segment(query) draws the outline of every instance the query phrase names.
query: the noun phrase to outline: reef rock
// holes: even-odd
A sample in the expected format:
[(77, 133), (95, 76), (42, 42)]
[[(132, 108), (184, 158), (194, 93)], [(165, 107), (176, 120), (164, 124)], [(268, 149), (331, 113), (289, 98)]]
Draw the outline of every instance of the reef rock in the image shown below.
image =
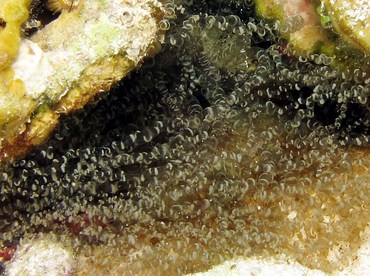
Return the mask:
[(328, 0), (316, 1), (294, 0), (280, 0), (276, 1), (264, 0), (256, 0), (256, 9), (259, 16), (271, 21), (280, 23), (280, 32), (290, 43), (293, 49), (294, 54), (298, 56), (306, 54), (326, 54), (334, 59), (334, 65), (345, 71), (349, 69), (361, 66), (363, 70), (368, 71), (368, 62), (370, 51), (370, 29), (369, 25), (370, 19), (370, 6), (369, 1), (363, 0)]
[(160, 39), (160, 22), (163, 16), (163, 6), (157, 1), (133, 1), (129, 0), (111, 1), (97, 1), (93, 0), (71, 1), (71, 5), (63, 7), (59, 2), (66, 4), (70, 1), (49, 1), (49, 6), (55, 10), (61, 10), (61, 14), (53, 21), (31, 35), (25, 36), (26, 25), (42, 23), (34, 19), (26, 22), (29, 12), (40, 13), (40, 1), (34, 1), (30, 7), (30, 1), (7, 0), (0, 3), (0, 18), (3, 23), (0, 28), (0, 161), (15, 155), (21, 155), (31, 146), (38, 145), (45, 141), (58, 122), (61, 114), (67, 114), (82, 107), (103, 91), (108, 91), (112, 85), (124, 77), (141, 63), (144, 57), (155, 52)]
[(24, 241), (18, 250), (7, 270), (6, 275), (12, 276), (23, 275), (53, 275), (55, 276), (72, 275), (75, 266), (76, 266), (74, 257), (72, 251), (68, 250), (68, 248), (60, 243), (47, 237), (43, 237), (43, 239), (37, 239), (30, 241)]

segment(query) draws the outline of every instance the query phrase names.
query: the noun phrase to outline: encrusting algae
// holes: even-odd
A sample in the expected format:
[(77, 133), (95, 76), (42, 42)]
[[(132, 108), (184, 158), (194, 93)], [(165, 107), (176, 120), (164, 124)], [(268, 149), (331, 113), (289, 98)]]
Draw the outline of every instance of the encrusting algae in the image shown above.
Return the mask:
[(4, 70), (12, 64), (17, 55), (21, 39), (21, 25), (28, 19), (29, 13), (28, 9), (31, 2), (31, 0), (5, 0), (0, 3), (0, 17), (5, 24), (5, 27), (1, 27), (0, 32), (0, 71)]
[[(309, 268), (334, 273), (344, 269), (354, 262), (364, 229), (368, 226), (370, 216), (369, 77), (363, 67), (345, 71), (334, 66), (332, 57), (315, 53), (300, 55), (280, 33), (280, 24), (268, 22), (256, 16), (252, 2), (246, 1), (169, 1), (164, 3), (165, 17), (159, 27), (166, 32), (160, 53), (146, 60), (143, 65), (115, 87), (98, 102), (63, 118), (47, 143), (32, 151), (25, 157), (6, 165), (0, 175), (0, 226), (3, 257), (11, 258), (10, 250), (47, 240), (49, 244), (62, 245), (74, 256), (62, 267), (73, 267), (74, 275), (89, 275), (93, 270), (96, 275), (180, 275), (206, 270), (225, 261), (240, 257), (271, 258), (299, 263)], [(6, 263), (5, 271), (10, 274), (15, 265)]]

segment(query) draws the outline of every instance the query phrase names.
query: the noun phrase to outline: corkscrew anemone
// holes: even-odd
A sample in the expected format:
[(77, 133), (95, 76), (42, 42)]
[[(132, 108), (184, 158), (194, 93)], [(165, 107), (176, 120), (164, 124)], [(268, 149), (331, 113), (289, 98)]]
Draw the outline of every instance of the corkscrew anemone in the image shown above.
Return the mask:
[(2, 245), (18, 244), (19, 240), (47, 234), (73, 248), (78, 259), (76, 272), (83, 273), (99, 269), (115, 274), (182, 274), (206, 269), (225, 260), (240, 256), (277, 257), (286, 256), (308, 267), (330, 272), (347, 266), (360, 242), (360, 233), (368, 223), (370, 198), (369, 189), (369, 112), (367, 76), (360, 71), (343, 73), (329, 66), (331, 59), (324, 55), (288, 56), (289, 46), (278, 34), (276, 25), (270, 25), (254, 17), (252, 10), (244, 10), (244, 19), (229, 14), (229, 6), (221, 6), (213, 16), (205, 12), (216, 10), (216, 4), (189, 3), (182, 5), (169, 2), (167, 8), (168, 32), (160, 53), (146, 61), (142, 67), (116, 87), (98, 103), (77, 112), (63, 120), (48, 143), (26, 157), (6, 167), (0, 177), (0, 224)]

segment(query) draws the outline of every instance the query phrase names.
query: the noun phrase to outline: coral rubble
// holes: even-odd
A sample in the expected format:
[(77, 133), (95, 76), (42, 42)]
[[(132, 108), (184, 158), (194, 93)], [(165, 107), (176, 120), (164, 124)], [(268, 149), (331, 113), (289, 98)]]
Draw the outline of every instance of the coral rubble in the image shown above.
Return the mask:
[(331, 56), (315, 54), (295, 57), (289, 43), (279, 35), (279, 24), (272, 24), (256, 17), (250, 1), (204, 1), (169, 1), (166, 5), (166, 19), (161, 26), (167, 33), (160, 54), (146, 60), (142, 67), (125, 79), (100, 101), (63, 119), (49, 142), (22, 159), (6, 166), (0, 176), (0, 227), (2, 247), (21, 245), (24, 239), (48, 237), (73, 249), (77, 262), (74, 273), (85, 276), (93, 268), (95, 273), (122, 275), (159, 275), (164, 273), (178, 275), (201, 271), (221, 262), (239, 257), (276, 258), (296, 261), (309, 268), (330, 272), (343, 269), (350, 264), (361, 241), (360, 236), (370, 219), (369, 81), (367, 73), (360, 69), (344, 72), (331, 65)]

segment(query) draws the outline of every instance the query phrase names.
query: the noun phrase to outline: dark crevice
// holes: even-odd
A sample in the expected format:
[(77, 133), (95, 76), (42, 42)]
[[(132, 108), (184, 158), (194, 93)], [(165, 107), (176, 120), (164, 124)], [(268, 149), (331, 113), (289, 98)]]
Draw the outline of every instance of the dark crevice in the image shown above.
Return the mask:
[(55, 13), (51, 11), (46, 8), (46, 2), (48, 1), (33, 1), (33, 2), (30, 8), (30, 15), (28, 20), (27, 20), (23, 26), (24, 28), (24, 35), (27, 37), (31, 36), (39, 30), (41, 29), (55, 20), (59, 17), (60, 13)]

